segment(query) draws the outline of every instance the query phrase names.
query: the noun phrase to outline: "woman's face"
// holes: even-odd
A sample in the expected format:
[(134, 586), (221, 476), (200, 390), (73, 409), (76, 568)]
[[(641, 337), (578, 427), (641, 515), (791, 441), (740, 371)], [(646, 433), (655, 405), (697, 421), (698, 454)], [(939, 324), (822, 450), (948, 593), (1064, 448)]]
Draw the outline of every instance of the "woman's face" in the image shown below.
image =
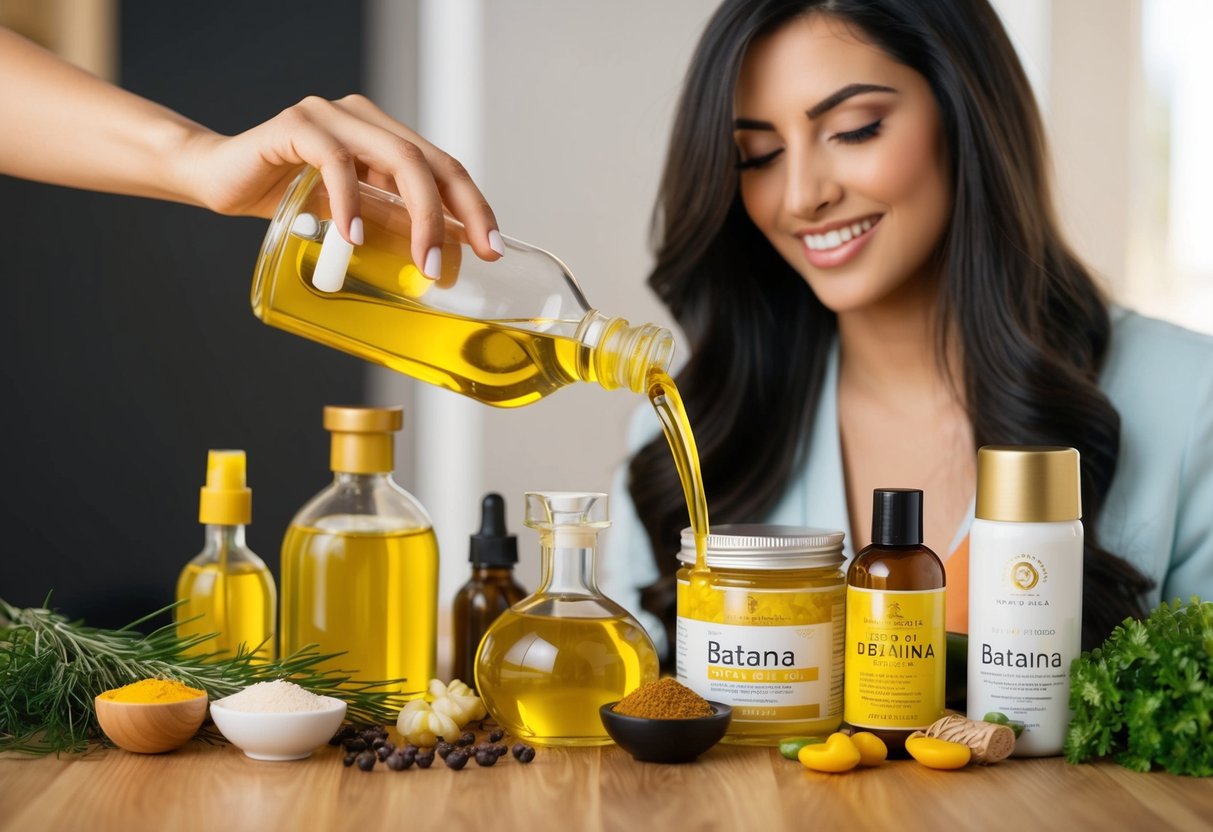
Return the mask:
[(741, 195), (748, 214), (772, 245), (805, 278), (824, 306), (840, 314), (898, 301), (932, 281), (931, 259), (946, 228), (951, 208), (951, 190), (937, 104), (924, 77), (895, 61), (878, 48), (856, 38), (844, 23), (818, 13), (799, 17), (752, 44), (743, 64), (734, 100), (735, 138), (739, 150)]

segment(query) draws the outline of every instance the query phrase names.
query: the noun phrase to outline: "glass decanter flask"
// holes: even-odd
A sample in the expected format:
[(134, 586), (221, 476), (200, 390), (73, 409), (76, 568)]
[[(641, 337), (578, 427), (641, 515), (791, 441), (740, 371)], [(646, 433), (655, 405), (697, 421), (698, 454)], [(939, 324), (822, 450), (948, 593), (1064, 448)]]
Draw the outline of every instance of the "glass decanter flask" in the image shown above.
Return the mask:
[(609, 526), (606, 494), (586, 492), (527, 492), (525, 525), (539, 531), (542, 571), (540, 588), (504, 612), (487, 630), (476, 657), (476, 686), (491, 716), (511, 735), (536, 744), (578, 746), (606, 745), (611, 742), (600, 721), (599, 708), (658, 678), (659, 666), (656, 651), (646, 631), (626, 610), (599, 592), (593, 575), (598, 533)]
[(468, 246), (465, 228), (454, 218), (446, 217), (439, 279), (427, 278), (411, 257), (411, 222), (404, 204), (396, 195), (360, 183), (359, 208), (364, 225), (363, 245), (354, 246), (344, 240), (331, 222), (328, 195), (318, 171), (307, 167), (288, 188), (269, 227), (256, 266), (251, 298), (254, 314), (264, 322), (494, 406), (515, 407), (528, 404), (574, 382), (595, 382), (607, 389), (623, 388), (644, 393), (650, 370), (667, 370), (674, 343), (669, 330), (649, 323), (632, 327), (623, 318), (610, 318), (591, 308), (568, 268), (549, 252), (503, 236), (505, 255), (494, 263), (480, 260)]

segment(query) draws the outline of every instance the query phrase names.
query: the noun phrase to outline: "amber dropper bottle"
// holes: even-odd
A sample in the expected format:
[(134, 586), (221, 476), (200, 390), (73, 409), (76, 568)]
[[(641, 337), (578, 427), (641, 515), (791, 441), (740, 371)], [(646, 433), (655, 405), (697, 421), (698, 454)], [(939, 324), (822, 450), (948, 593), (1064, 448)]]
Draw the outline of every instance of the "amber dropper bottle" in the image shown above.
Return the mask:
[(526, 590), (515, 581), (513, 569), (518, 560), (516, 536), (507, 532), (505, 517), (505, 502), (501, 495), (491, 492), (483, 498), (480, 531), (470, 537), (469, 560), (472, 565), (472, 577), (457, 591), (452, 608), (453, 649), (452, 662), (452, 677), (474, 686), (475, 657), (483, 635), (498, 616), (527, 595)]
[(945, 570), (938, 556), (922, 543), (923, 491), (891, 488), (874, 490), (872, 542), (853, 559), (847, 573), (846, 648), (844, 675), (844, 722), (856, 730), (869, 731), (882, 738), (893, 756), (904, 756), (904, 740), (916, 730), (923, 730), (943, 714), (945, 703)]

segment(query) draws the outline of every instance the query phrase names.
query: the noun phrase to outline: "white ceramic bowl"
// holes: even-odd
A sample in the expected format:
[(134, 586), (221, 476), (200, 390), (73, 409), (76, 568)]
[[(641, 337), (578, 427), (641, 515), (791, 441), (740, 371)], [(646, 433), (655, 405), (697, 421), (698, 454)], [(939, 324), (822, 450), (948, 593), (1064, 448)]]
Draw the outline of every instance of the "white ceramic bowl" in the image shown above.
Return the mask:
[(306, 758), (318, 747), (325, 745), (338, 730), (347, 710), (345, 701), (331, 697), (322, 697), (325, 705), (324, 709), (301, 712), (256, 712), (236, 710), (224, 706), (222, 699), (211, 703), (210, 710), (213, 721), (222, 734), (249, 757), (257, 760), (280, 761)]

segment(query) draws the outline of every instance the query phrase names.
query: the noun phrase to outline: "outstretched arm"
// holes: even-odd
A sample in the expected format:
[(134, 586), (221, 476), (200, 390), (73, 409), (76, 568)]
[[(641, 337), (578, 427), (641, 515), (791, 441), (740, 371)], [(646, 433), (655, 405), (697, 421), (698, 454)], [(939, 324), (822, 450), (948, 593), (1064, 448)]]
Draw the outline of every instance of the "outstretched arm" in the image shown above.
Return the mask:
[(333, 101), (312, 96), (237, 136), (221, 135), (169, 109), (99, 79), (9, 31), (0, 28), (0, 173), (60, 185), (195, 204), (223, 214), (270, 216), (289, 183), (305, 163), (320, 169), (329, 193), (335, 222), (348, 241), (361, 243), (357, 179), (400, 194), (413, 220), (413, 257), (421, 263), (430, 247), (441, 244), (443, 206), (466, 225), (474, 251), (489, 260), (501, 253), (492, 209), (460, 163), (358, 94)]

